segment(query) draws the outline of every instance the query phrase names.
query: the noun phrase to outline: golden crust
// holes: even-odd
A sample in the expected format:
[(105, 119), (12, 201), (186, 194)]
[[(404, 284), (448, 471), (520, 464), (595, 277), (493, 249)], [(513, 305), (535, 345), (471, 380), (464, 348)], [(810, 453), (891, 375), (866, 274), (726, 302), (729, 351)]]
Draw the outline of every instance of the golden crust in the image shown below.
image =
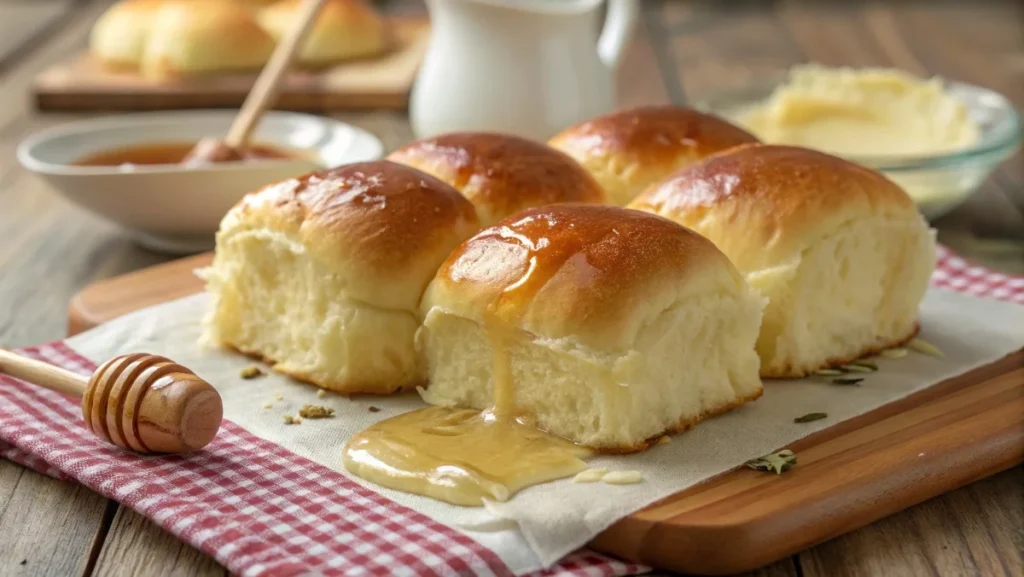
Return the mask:
[(843, 224), (862, 218), (883, 217), (911, 220), (920, 218), (913, 201), (900, 187), (879, 173), (831, 155), (799, 147), (754, 144), (738, 147), (712, 156), (700, 163), (681, 169), (630, 203), (630, 208), (658, 214), (693, 229), (714, 241), (744, 273), (774, 266), (816, 242)]
[[(298, 62), (302, 65), (312, 67), (322, 66), (354, 58), (377, 55), (387, 50), (391, 42), (387, 23), (372, 6), (362, 0), (327, 0), (323, 6), (298, 55)], [(282, 0), (263, 9), (259, 15), (260, 24), (278, 41), (282, 38), (299, 12), (302, 0)]]
[(259, 26), (252, 10), (242, 3), (229, 0), (209, 0), (202, 2), (191, 0), (168, 0), (161, 3), (152, 21), (140, 65), (142, 74), (157, 79), (180, 77), (218, 72), (259, 69), (268, 59), (275, 46), (275, 40)]
[(754, 393), (706, 411), (693, 418), (684, 419), (660, 433), (633, 445), (613, 447), (586, 447), (600, 454), (625, 454), (642, 452), (657, 444), (662, 436), (684, 432), (692, 428), (702, 421), (727, 412), (748, 402), (756, 400), (763, 395), (763, 386)]
[(222, 343), (222, 345), (243, 355), (257, 360), (270, 366), (275, 372), (286, 375), (298, 381), (313, 385), (345, 396), (360, 395), (390, 395), (413, 391), (418, 387), (427, 385), (425, 380), (409, 382), (396, 386), (382, 387), (379, 382), (367, 382), (350, 380), (325, 383), (316, 380), (311, 376), (302, 372), (284, 370), (277, 361), (260, 352), (245, 348), (232, 343)]
[(488, 226), (523, 209), (560, 203), (604, 203), (605, 197), (602, 188), (587, 171), (569, 156), (544, 144), (516, 136), (483, 132), (463, 132), (447, 134), (414, 142), (392, 153), (388, 158), (424, 171), (455, 187), (474, 204), (483, 226)]
[(218, 234), (218, 246), (234, 235), (255, 231), (278, 231), (303, 246), (311, 255), (347, 277), (351, 297), (380, 307), (408, 309), (410, 303), (416, 303), (436, 268), (453, 247), (479, 229), (473, 206), (450, 186), (420, 171), (390, 161), (375, 161), (351, 164), (274, 183), (247, 195), (225, 216)]
[(803, 378), (811, 375), (816, 371), (829, 368), (839, 367), (854, 361), (877, 354), (886, 349), (900, 347), (916, 337), (919, 332), (919, 324), (916, 322), (910, 333), (906, 336), (881, 345), (877, 344), (869, 346), (859, 353), (843, 357), (836, 357), (829, 359), (816, 368), (810, 369), (797, 369), (790, 365), (768, 371), (762, 366), (761, 377), (771, 379), (782, 379)]
[(550, 145), (567, 153), (586, 167), (601, 182), (613, 203), (625, 205), (648, 187), (679, 168), (698, 161), (712, 154), (738, 145), (758, 142), (757, 138), (740, 128), (720, 118), (685, 107), (669, 106), (645, 106), (616, 112), (580, 123), (564, 130), (549, 141)]
[(562, 204), (526, 210), (480, 232), (454, 250), (444, 262), (424, 297), (422, 308), (426, 311), (434, 305), (480, 323), (486, 316), (546, 338), (572, 337), (580, 343), (604, 351), (628, 350), (641, 326), (680, 299), (690, 295), (740, 291), (744, 281), (722, 253), (708, 240), (666, 219), (638, 211), (600, 205)]

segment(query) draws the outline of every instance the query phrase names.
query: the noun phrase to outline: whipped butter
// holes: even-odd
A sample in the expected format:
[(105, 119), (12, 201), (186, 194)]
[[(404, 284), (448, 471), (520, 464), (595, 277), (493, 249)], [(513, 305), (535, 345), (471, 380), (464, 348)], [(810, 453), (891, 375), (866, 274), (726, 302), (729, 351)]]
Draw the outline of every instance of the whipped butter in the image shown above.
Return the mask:
[(737, 114), (734, 120), (767, 143), (803, 146), (846, 157), (905, 156), (921, 156), (950, 152), (970, 146), (979, 139), (979, 128), (962, 102), (945, 91), (939, 79), (922, 79), (898, 70), (874, 68), (859, 69), (822, 67), (818, 65), (805, 65), (792, 68), (786, 82), (778, 87), (767, 100)]

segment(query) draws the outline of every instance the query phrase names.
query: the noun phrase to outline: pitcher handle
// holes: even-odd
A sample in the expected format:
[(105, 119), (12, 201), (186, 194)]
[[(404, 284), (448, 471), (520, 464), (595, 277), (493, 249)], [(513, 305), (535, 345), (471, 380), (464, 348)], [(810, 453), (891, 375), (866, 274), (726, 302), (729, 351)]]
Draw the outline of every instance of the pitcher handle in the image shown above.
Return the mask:
[(600, 60), (608, 67), (614, 69), (619, 63), (623, 55), (624, 50), (630, 41), (639, 16), (639, 0), (607, 0), (607, 8), (605, 22), (598, 43), (597, 49)]

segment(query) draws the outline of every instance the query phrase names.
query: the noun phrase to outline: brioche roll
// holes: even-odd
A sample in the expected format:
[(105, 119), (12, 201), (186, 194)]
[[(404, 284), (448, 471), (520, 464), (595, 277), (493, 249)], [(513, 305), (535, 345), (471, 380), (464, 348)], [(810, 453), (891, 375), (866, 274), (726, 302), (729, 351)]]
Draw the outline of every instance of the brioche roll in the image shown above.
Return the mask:
[(488, 226), (523, 209), (559, 203), (604, 203), (605, 197), (601, 187), (580, 165), (567, 155), (542, 143), (511, 135), (480, 132), (464, 132), (447, 134), (415, 142), (392, 153), (388, 158), (424, 171), (453, 186), (474, 204), (482, 226)]
[[(389, 34), (386, 21), (364, 0), (326, 0), (297, 57), (297, 61), (303, 66), (318, 67), (350, 59), (375, 55), (384, 52), (389, 47)], [(259, 22), (279, 42), (299, 14), (302, 0), (282, 0), (267, 7), (260, 12)]]
[(425, 319), (416, 342), (426, 361), (430, 385), (420, 393), (431, 404), (485, 409), (494, 405), (493, 352), (496, 346), (507, 352), (514, 383), (514, 405), (520, 414), (541, 429), (601, 451), (625, 452), (643, 449), (664, 433), (683, 430), (703, 419), (759, 397), (762, 391), (754, 349), (763, 303), (729, 261), (710, 241), (664, 218), (616, 207), (567, 203), (527, 210), (480, 232), (453, 251), (426, 290), (421, 307)]
[(747, 282), (769, 299), (757, 345), (763, 377), (796, 377), (907, 341), (917, 332), (917, 311), (935, 263), (934, 236), (905, 191), (879, 173), (823, 153), (797, 147), (754, 145), (728, 151), (680, 171), (635, 200), (631, 207), (665, 216), (698, 232), (714, 242), (746, 276)]
[(423, 373), (414, 353), (413, 336), (419, 325), (418, 304), (425, 288), (450, 250), (479, 229), (472, 205), (451, 187), (419, 171), (386, 161), (353, 164), (276, 183), (246, 196), (224, 217), (217, 235), (216, 255), (211, 266), (203, 272), (212, 301), (205, 323), (206, 341), (226, 345), (272, 362), (275, 370), (341, 393), (392, 393), (423, 383)]
[(550, 145), (567, 153), (583, 165), (600, 183), (613, 204), (624, 206), (650, 186), (677, 170), (715, 153), (741, 144), (758, 142), (753, 135), (721, 119), (685, 107), (663, 106), (649, 106), (619, 111), (590, 120), (564, 130), (549, 141)]
[(89, 46), (90, 54), (103, 64), (116, 67), (134, 69), (140, 66), (155, 16), (164, 0), (131, 0), (112, 4), (97, 20), (90, 31)]
[(191, 0), (169, 0), (161, 3), (150, 27), (140, 63), (142, 75), (156, 79), (172, 78), (221, 72), (259, 69), (267, 61), (275, 46), (274, 39), (260, 27), (252, 10), (246, 5), (233, 0), (209, 0), (202, 2)]

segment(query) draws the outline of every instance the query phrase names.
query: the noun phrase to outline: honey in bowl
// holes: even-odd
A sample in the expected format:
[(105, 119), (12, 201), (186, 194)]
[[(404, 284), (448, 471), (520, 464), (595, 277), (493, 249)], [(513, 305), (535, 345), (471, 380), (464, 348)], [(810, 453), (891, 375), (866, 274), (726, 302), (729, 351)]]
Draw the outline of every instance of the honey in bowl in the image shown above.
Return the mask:
[[(99, 151), (88, 154), (72, 162), (76, 166), (96, 166), (147, 165), (169, 165), (180, 164), (195, 146), (196, 142), (157, 142)], [(307, 160), (302, 152), (265, 144), (252, 143), (242, 151), (243, 161), (275, 159), (296, 159)]]

